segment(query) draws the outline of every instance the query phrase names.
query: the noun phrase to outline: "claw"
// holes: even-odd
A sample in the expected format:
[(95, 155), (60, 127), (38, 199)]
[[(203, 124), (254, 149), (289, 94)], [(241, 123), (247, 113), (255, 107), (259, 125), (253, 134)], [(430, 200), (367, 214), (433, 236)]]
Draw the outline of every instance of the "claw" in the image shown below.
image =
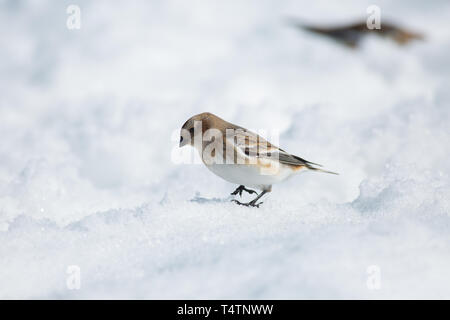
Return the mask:
[(264, 203), (262, 202), (260, 202), (254, 205), (254, 207), (255, 205), (258, 209), (260, 205)]
[(233, 192), (232, 191), (231, 195), (235, 195), (239, 194), (239, 196), (242, 196), (242, 189), (238, 188)]
[(242, 192), (245, 191), (249, 193), (250, 194), (256, 193), (254, 194), (258, 195), (259, 194), (255, 191), (250, 189), (244, 188), (246, 187), (242, 185), (238, 187), (235, 191), (231, 193), (231, 195), (235, 195), (239, 194), (240, 197), (242, 197)]
[(231, 200), (231, 201), (236, 203), (236, 204), (245, 206), (249, 207), (255, 207), (259, 208), (259, 207), (263, 202), (256, 203), (264, 194), (271, 191), (265, 190), (263, 190), (259, 195), (256, 191), (247, 189), (242, 185), (241, 184), (232, 194), (232, 195), (239, 194), (237, 193), (241, 194), (242, 192), (242, 190), (244, 190), (250, 193), (256, 193), (257, 195), (257, 197), (251, 201), (247, 203), (243, 203), (235, 199)]
[(233, 199), (232, 201), (231, 199), (231, 202), (235, 202), (236, 204), (241, 205), (248, 206), (248, 203), (243, 203), (237, 200)]
[(251, 203), (254, 201), (252, 201), (248, 203), (243, 203), (237, 200), (234, 199), (230, 201), (237, 203), (235, 204), (242, 205), (248, 207), (255, 207), (259, 208), (259, 204), (260, 205), (264, 202), (256, 203)]

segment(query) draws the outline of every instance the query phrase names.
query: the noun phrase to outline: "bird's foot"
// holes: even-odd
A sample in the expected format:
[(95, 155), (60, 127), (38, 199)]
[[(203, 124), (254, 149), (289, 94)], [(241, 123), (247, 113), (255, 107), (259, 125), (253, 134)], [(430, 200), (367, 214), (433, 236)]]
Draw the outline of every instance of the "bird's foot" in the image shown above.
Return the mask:
[(237, 200), (232, 200), (230, 201), (237, 203), (235, 204), (242, 205), (248, 207), (255, 207), (259, 208), (259, 207), (263, 202), (256, 203), (258, 202), (254, 201), (251, 201), (247, 203), (243, 203)]
[(244, 185), (240, 185), (235, 191), (231, 193), (231, 195), (235, 195), (239, 194), (240, 197), (242, 197), (242, 192), (245, 191), (249, 193), (250, 194), (256, 193), (254, 194), (258, 195), (259, 194), (255, 191), (250, 189), (245, 188), (245, 186)]

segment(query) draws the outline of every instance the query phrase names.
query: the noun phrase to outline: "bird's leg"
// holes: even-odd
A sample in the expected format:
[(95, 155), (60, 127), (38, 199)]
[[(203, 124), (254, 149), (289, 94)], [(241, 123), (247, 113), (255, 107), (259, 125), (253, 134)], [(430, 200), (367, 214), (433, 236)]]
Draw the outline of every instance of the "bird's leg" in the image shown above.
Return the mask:
[(235, 195), (239, 194), (240, 198), (242, 196), (242, 192), (245, 191), (249, 193), (249, 194), (253, 194), (254, 193), (258, 195), (259, 194), (255, 191), (250, 189), (245, 188), (245, 186), (244, 185), (240, 185), (235, 191), (231, 193), (231, 195)]
[(268, 192), (270, 192), (267, 190), (263, 190), (256, 198), (251, 201), (247, 203), (243, 203), (237, 200), (231, 200), (234, 202), (240, 205), (255, 207), (259, 208), (259, 204), (260, 205), (264, 202), (261, 202), (257, 203), (257, 202), (262, 196)]

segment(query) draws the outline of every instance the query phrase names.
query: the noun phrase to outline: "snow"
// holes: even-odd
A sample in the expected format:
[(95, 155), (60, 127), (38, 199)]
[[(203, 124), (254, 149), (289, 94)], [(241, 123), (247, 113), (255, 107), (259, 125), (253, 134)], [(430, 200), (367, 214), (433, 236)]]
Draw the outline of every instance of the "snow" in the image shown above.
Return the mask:
[[(164, 1), (108, 2), (76, 1), (81, 9), (81, 30), (66, 29), (66, 1), (2, 1), (0, 15), (0, 86), (3, 90), (0, 106), (0, 298), (189, 298), (272, 299), (315, 298), (450, 298), (450, 130), (450, 63), (449, 1), (378, 1), (382, 16), (424, 33), (428, 39), (403, 47), (376, 37), (366, 39), (361, 50), (353, 51), (331, 42), (293, 29), (284, 20), (293, 16), (319, 23), (348, 21), (365, 15), (370, 1), (235, 1)], [(310, 172), (274, 186), (258, 210), (231, 204), (229, 194), (237, 187), (216, 177), (201, 165), (178, 163), (178, 131), (188, 117), (204, 111), (213, 112), (227, 120), (249, 128), (280, 132), (279, 143), (284, 149), (341, 174), (336, 176)], [(80, 267), (80, 289), (72, 290), (67, 286), (68, 266)], [(378, 288), (369, 287), (371, 265), (380, 269)]]

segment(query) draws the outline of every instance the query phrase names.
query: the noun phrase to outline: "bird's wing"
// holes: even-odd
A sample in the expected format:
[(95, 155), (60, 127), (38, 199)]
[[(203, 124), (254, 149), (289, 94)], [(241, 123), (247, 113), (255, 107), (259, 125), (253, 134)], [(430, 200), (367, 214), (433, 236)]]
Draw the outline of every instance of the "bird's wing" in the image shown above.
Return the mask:
[(247, 157), (255, 157), (275, 160), (283, 164), (294, 165), (300, 165), (315, 164), (299, 157), (292, 155), (277, 147), (258, 135), (250, 131), (242, 130), (236, 130), (228, 139), (233, 139), (232, 141), (227, 140), (233, 144), (238, 154)]
[(226, 137), (227, 143), (231, 143), (233, 146), (238, 158), (244, 159), (246, 163), (253, 161), (256, 159), (262, 159), (270, 161), (276, 161), (282, 164), (297, 166), (302, 166), (312, 170), (335, 174), (338, 173), (327, 171), (317, 167), (322, 167), (320, 164), (314, 163), (294, 155), (290, 154), (283, 150), (277, 147), (258, 135), (250, 131), (238, 129), (231, 135)]
[(256, 134), (250, 131), (243, 129), (236, 129), (232, 135), (227, 136), (227, 141), (232, 144), (235, 149), (237, 153), (241, 154), (247, 157), (264, 157), (269, 155), (274, 152), (278, 152), (279, 148), (273, 145), (269, 142), (263, 138)]

